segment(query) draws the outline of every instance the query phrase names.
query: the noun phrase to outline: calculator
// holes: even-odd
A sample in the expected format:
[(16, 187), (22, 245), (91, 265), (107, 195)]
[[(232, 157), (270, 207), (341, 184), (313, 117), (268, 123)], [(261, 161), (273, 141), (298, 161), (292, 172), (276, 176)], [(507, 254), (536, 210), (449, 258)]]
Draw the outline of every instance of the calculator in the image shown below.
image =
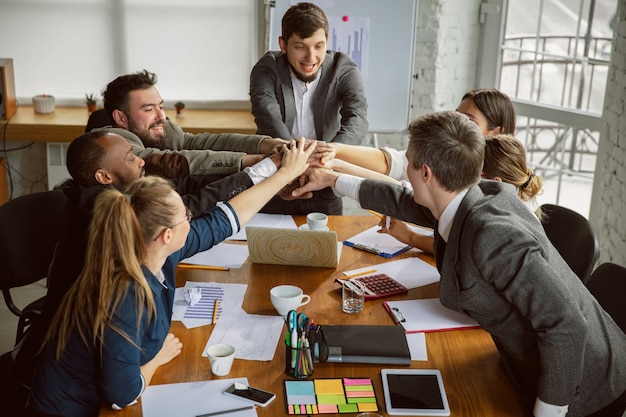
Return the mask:
[(367, 300), (380, 298), (408, 292), (408, 289), (387, 274), (381, 273), (351, 279), (351, 281), (359, 281), (365, 285), (366, 291), (364, 298)]

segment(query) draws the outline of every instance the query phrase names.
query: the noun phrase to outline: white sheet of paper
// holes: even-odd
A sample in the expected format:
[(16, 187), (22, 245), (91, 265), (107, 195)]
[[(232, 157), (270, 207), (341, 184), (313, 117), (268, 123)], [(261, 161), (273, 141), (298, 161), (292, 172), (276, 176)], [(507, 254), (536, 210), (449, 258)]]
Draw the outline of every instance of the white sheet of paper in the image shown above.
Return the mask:
[(406, 337), (410, 352), (412, 361), (427, 361), (428, 359), (426, 341), (425, 337), (425, 333), (420, 332), (418, 333), (414, 333), (406, 334)]
[[(240, 359), (266, 361), (270, 361), (273, 359), (282, 330), (285, 323), (284, 318), (280, 316), (252, 315), (240, 309), (238, 314), (231, 313), (223, 314), (211, 334), (206, 346), (220, 343), (228, 343), (236, 348), (235, 358)], [(203, 352), (204, 357), (206, 354), (206, 347)]]
[(297, 229), (297, 226), (291, 215), (257, 213), (243, 226), (239, 232), (231, 236), (228, 240), (247, 240), (245, 229), (246, 226), (269, 227), (291, 229)]
[(374, 269), (377, 271), (368, 275), (380, 273), (385, 273), (403, 285), (408, 289), (411, 289), (439, 282), (440, 278), (440, 274), (436, 268), (419, 258), (413, 257), (369, 266), (343, 272), (344, 275), (352, 275)]
[(407, 333), (449, 330), (454, 330), (466, 328), (479, 327), (478, 323), (470, 317), (464, 314), (454, 311), (443, 306), (438, 298), (431, 298), (429, 299), (416, 299), (396, 301), (389, 301), (385, 302), (390, 309), (397, 309), (400, 316), (405, 319), (400, 323)]
[(206, 251), (200, 252), (188, 258), (182, 260), (181, 262), (195, 265), (218, 266), (233, 268), (240, 268), (243, 264), (249, 255), (249, 253), (247, 245), (241, 244), (220, 243), (220, 244), (214, 246), (210, 249)]
[[(210, 413), (236, 409), (246, 407), (253, 404), (235, 397), (223, 394), (224, 390), (234, 382), (248, 384), (248, 380), (245, 378), (220, 379), (204, 381), (156, 385), (148, 386), (142, 396), (142, 411), (144, 417), (166, 417), (177, 416), (190, 417)], [(258, 417), (255, 407), (242, 411), (228, 413), (228, 417)]]
[(184, 297), (184, 293), (187, 288), (207, 286), (220, 286), (224, 291), (221, 307), (222, 313), (218, 322), (224, 317), (230, 314), (239, 314), (247, 288), (247, 284), (214, 283), (216, 282), (195, 282), (187, 281), (184, 287), (176, 288), (173, 309), (172, 320), (180, 321), (188, 328), (193, 328), (206, 325), (211, 324), (212, 319), (191, 319), (183, 317), (189, 304)]

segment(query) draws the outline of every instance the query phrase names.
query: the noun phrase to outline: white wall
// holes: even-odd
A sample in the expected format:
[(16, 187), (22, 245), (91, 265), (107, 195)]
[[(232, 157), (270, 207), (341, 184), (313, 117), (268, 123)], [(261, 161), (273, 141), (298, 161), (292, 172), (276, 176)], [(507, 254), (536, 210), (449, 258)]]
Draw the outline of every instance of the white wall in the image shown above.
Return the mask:
[(626, 0), (620, 0), (618, 7), (618, 20), (615, 30), (615, 36), (612, 47), (612, 54), (603, 112), (604, 126), (601, 132), (596, 165), (596, 169), (590, 214), (590, 220), (599, 238), (600, 246), (600, 252), (599, 263), (612, 262), (626, 266), (626, 116), (625, 111), (626, 87)]

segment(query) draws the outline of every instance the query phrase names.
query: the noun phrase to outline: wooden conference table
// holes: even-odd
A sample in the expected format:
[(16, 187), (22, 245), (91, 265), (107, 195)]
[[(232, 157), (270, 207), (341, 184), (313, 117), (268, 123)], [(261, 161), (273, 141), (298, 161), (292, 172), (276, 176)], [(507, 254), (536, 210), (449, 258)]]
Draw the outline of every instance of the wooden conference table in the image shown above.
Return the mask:
[[(344, 246), (338, 269), (251, 264), (248, 259), (241, 268), (228, 271), (215, 271), (179, 269), (177, 273), (177, 286), (183, 286), (186, 281), (198, 281), (240, 283), (249, 284), (242, 307), (249, 314), (276, 315), (269, 297), (269, 291), (273, 286), (287, 283), (300, 286), (311, 298), (311, 303), (298, 309), (322, 324), (369, 324), (392, 325), (393, 321), (384, 308), (381, 300), (366, 301), (364, 312), (354, 315), (341, 312), (341, 294), (334, 279), (341, 276), (343, 271), (389, 261), (384, 258), (356, 249)], [(502, 368), (497, 351), (489, 335), (481, 329), (426, 333), (428, 361), (412, 361), (410, 368), (440, 369), (453, 417), (520, 416), (527, 415), (522, 401)], [(161, 384), (199, 381), (220, 378), (212, 375), (207, 358), (201, 356), (213, 327), (212, 325), (187, 330), (180, 322), (174, 321), (170, 330), (183, 341), (183, 351), (176, 359), (158, 369), (152, 380), (152, 384)], [(272, 362), (251, 361), (236, 359), (229, 375), (221, 378), (247, 377), (250, 384), (276, 393), (277, 397), (267, 408), (256, 408), (259, 416), (286, 416), (283, 382), (287, 377), (284, 373), (284, 330)], [(368, 377), (373, 380), (381, 415), (385, 415), (380, 369), (395, 366), (317, 363), (312, 378)], [(338, 239), (342, 241), (375, 225), (379, 219), (373, 216), (330, 216), (329, 228), (338, 232)], [(405, 294), (388, 298), (394, 300), (438, 297), (438, 283), (414, 289)], [(100, 416), (142, 416), (141, 404), (118, 411), (102, 408)], [(413, 249), (392, 259), (417, 256), (433, 264), (433, 257)], [(304, 216), (294, 216), (298, 225), (305, 222)]]

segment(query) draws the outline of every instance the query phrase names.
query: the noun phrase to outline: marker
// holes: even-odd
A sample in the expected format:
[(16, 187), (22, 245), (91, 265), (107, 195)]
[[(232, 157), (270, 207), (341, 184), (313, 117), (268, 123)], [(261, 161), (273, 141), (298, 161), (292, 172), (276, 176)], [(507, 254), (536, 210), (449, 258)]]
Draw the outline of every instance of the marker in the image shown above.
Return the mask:
[(213, 316), (212, 320), (212, 324), (214, 324), (215, 325), (217, 321), (217, 317), (219, 305), (219, 301), (216, 297), (214, 304)]
[(216, 266), (201, 265), (191, 264), (179, 263), (177, 266), (178, 268), (187, 269), (211, 270), (222, 271), (227, 271), (231, 270), (228, 267)]
[(385, 216), (385, 225), (386, 229), (389, 229), (390, 227), (390, 219), (392, 219), (388, 216)]

